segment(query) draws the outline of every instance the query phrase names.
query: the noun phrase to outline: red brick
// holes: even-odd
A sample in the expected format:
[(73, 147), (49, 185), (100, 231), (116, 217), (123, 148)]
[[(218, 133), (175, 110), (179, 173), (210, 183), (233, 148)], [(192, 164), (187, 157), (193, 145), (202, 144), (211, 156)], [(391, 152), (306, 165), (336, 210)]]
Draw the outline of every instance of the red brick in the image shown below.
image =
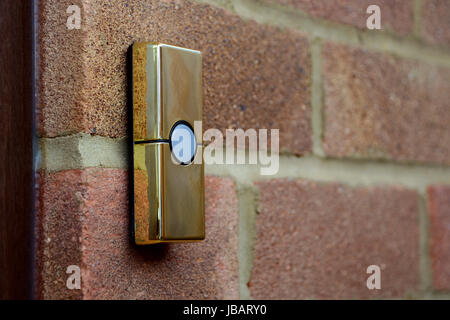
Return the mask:
[(433, 44), (446, 45), (450, 45), (450, 2), (447, 0), (422, 0), (422, 22), (423, 32), (425, 39), (429, 42)]
[[(66, 24), (68, 16), (66, 12), (68, 6), (73, 4), (82, 7), (81, 0), (72, 1), (64, 0), (60, 1), (42, 0), (39, 4), (38, 16), (39, 24), (39, 54), (38, 77), (40, 99), (37, 114), (37, 123), (40, 135), (54, 136), (67, 134), (82, 131), (84, 119), (83, 110), (86, 102), (81, 91), (83, 87), (85, 77), (83, 67), (83, 48), (81, 44), (86, 36), (86, 32), (84, 22), (81, 30), (68, 30)], [(82, 14), (82, 19), (86, 18)]]
[[(129, 1), (83, 1), (82, 31), (67, 30), (61, 22), (67, 19), (64, 9), (53, 10), (56, 2), (59, 9), (71, 1), (45, 0), (42, 10), (47, 16), (42, 25), (40, 45), (43, 63), (41, 72), (42, 125), (44, 135), (55, 136), (74, 130), (114, 137), (126, 135), (126, 74), (125, 61), (127, 48), (135, 41), (156, 41), (201, 50), (203, 55), (204, 128), (279, 128), (281, 147), (299, 155), (311, 150), (310, 106), (310, 81), (311, 75), (308, 39), (303, 35), (269, 26), (259, 25), (253, 21), (245, 21), (223, 10), (207, 5), (184, 1), (166, 2), (133, 0)], [(82, 32), (82, 37), (73, 40), (67, 36)]]
[(68, 290), (66, 286), (67, 275), (66, 270), (69, 265), (76, 265), (81, 266), (81, 219), (80, 204), (87, 191), (83, 181), (82, 171), (74, 170), (62, 173), (50, 174), (41, 173), (39, 180), (39, 198), (38, 202), (39, 208), (37, 232), (37, 252), (36, 263), (38, 271), (38, 280), (37, 297), (48, 299), (78, 299), (82, 296), (80, 290)]
[(323, 68), (325, 97), (324, 114), (325, 118), (324, 149), (328, 155), (339, 157), (358, 156), (400, 160), (427, 163), (450, 164), (450, 139), (448, 103), (450, 99), (450, 69), (429, 65), (415, 61), (397, 58), (389, 55), (370, 52), (362, 49), (327, 43), (323, 49)]
[(413, 27), (413, 0), (266, 0), (299, 9), (311, 15), (311, 16), (320, 18), (343, 24), (352, 25), (362, 29), (366, 29), (366, 22), (369, 15), (365, 12), (370, 5), (378, 5), (381, 10), (381, 23), (382, 29), (392, 30), (399, 34), (404, 35), (411, 34)]
[(434, 288), (441, 290), (450, 290), (450, 186), (438, 185), (431, 186), (427, 189), (429, 201), (428, 206), (429, 209), (431, 234), (430, 239), (433, 281)]
[[(308, 298), (323, 299), (386, 298), (397, 297), (402, 298), (417, 291), (419, 283), (419, 237), (417, 196), (415, 192), (399, 187), (361, 187), (353, 188), (335, 184), (320, 184), (299, 180), (272, 180), (265, 182), (256, 183), (260, 193), (259, 214), (257, 218), (257, 237), (253, 270), (249, 284), (252, 297), (256, 299), (301, 299)], [(370, 290), (365, 286), (369, 275), (365, 272), (369, 265), (378, 265), (381, 269), (381, 290)]]
[[(238, 223), (237, 201), (234, 183), (226, 178), (207, 177), (205, 186), (206, 210), (206, 241), (199, 243), (157, 245), (141, 247), (132, 246), (129, 239), (127, 189), (128, 181), (127, 172), (119, 169), (88, 169), (60, 172), (45, 176), (44, 189), (41, 198), (45, 229), (42, 235), (40, 265), (41, 282), (45, 285), (41, 297), (58, 299), (69, 298), (102, 299), (238, 299), (237, 229)], [(66, 288), (65, 283), (67, 276), (64, 271), (68, 264), (79, 264), (82, 272), (81, 291), (71, 291)], [(73, 228), (71, 220), (78, 222)], [(45, 242), (48, 237), (51, 241)]]

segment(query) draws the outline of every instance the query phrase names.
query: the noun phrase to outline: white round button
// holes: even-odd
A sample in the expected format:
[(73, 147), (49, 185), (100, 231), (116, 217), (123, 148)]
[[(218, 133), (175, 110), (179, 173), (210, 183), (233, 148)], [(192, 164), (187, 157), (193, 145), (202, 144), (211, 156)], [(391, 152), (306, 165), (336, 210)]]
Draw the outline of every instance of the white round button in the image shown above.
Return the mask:
[(196, 140), (195, 135), (191, 127), (185, 122), (179, 122), (174, 125), (171, 131), (170, 140), (170, 145), (172, 152), (173, 158), (180, 164), (188, 164), (192, 162), (194, 158), (196, 151)]

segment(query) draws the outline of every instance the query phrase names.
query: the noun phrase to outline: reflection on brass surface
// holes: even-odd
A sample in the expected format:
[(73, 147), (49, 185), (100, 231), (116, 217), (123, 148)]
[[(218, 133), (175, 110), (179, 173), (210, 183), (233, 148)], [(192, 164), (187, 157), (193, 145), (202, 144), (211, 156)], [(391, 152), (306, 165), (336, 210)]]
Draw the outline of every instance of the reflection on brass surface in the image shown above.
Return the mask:
[(147, 107), (146, 99), (147, 93), (147, 76), (146, 72), (147, 46), (144, 44), (135, 44), (133, 47), (133, 63), (132, 67), (133, 73), (132, 77), (133, 79), (133, 117), (134, 121), (133, 126), (133, 136), (134, 140), (144, 139), (147, 135), (146, 127), (147, 123), (146, 111)]
[[(180, 120), (186, 121), (194, 128), (194, 121), (202, 121), (201, 53), (197, 51), (154, 43), (134, 43), (132, 50), (133, 135), (134, 177), (134, 208), (133, 212), (134, 232), (134, 241), (138, 244), (149, 244), (161, 242), (194, 241), (205, 239), (204, 192), (204, 165), (200, 164), (179, 165), (172, 161), (170, 147), (168, 140), (173, 125)], [(196, 158), (203, 158), (203, 149), (198, 146)], [(201, 141), (201, 132), (197, 132), (197, 141)]]
[[(161, 46), (161, 52), (162, 56), (161, 63), (161, 84), (162, 96), (161, 103), (162, 107), (161, 111), (162, 117), (162, 137), (168, 140), (170, 131), (175, 122), (182, 120), (187, 121), (193, 128), (195, 120), (200, 121), (202, 118), (202, 95), (201, 56), (197, 51), (187, 50), (179, 50), (173, 47)], [(199, 131), (196, 137), (197, 141), (201, 141), (202, 137)]]
[(137, 242), (146, 241), (149, 237), (149, 210), (148, 187), (148, 183), (149, 179), (146, 171), (142, 170), (135, 170), (134, 182), (135, 208), (135, 237)]
[(161, 201), (158, 190), (161, 188), (161, 175), (159, 174), (161, 165), (161, 150), (162, 144), (158, 143), (152, 143), (150, 144), (140, 144), (134, 145), (134, 217), (135, 240), (137, 244), (143, 244), (152, 243), (159, 239), (159, 210)]

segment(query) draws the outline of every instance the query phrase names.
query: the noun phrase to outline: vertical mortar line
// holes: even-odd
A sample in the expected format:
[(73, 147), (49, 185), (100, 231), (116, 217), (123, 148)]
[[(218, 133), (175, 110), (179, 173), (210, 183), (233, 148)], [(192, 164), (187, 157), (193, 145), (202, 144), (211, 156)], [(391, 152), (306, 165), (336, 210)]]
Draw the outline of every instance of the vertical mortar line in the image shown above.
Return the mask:
[(428, 298), (432, 292), (432, 273), (430, 252), (429, 241), (430, 230), (429, 229), (430, 226), (428, 212), (428, 198), (425, 190), (419, 190), (418, 195), (419, 223), (420, 229), (419, 227), (420, 236), (419, 234), (420, 247), (419, 251), (420, 255), (420, 289), (422, 298)]
[(246, 300), (251, 299), (248, 283), (250, 281), (251, 271), (253, 264), (253, 251), (256, 238), (256, 207), (255, 203), (256, 199), (256, 195), (255, 190), (251, 187), (237, 184), (237, 188), (239, 209), (239, 219), (238, 242), (238, 252), (239, 274), (239, 298), (242, 300)]
[(310, 50), (312, 69), (311, 94), (311, 122), (313, 134), (313, 154), (324, 158), (325, 154), (322, 148), (323, 126), (323, 90), (322, 67), (322, 40), (318, 38), (314, 38), (310, 41), (311, 43)]
[(422, 233), (425, 239), (421, 239), (423, 243), (422, 254), (422, 258), (423, 268), (424, 272), (422, 281), (424, 284), (424, 298), (429, 299), (446, 300), (450, 300), (450, 292), (439, 292), (433, 288), (433, 273), (430, 248), (430, 235), (431, 237), (430, 220), (428, 211), (429, 197), (425, 189), (422, 196), (422, 212), (424, 217), (423, 220), (424, 224)]
[(421, 38), (422, 28), (422, 0), (414, 0), (413, 7), (413, 18), (414, 20), (413, 33), (417, 38)]

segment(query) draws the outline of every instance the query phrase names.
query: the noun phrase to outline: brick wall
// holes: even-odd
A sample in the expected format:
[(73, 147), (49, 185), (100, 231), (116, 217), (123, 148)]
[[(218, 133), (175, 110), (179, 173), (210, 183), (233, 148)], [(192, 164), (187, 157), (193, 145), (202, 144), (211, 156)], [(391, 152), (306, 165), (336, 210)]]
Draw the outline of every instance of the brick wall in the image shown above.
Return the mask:
[[(201, 299), (254, 298), (258, 299), (343, 298), (450, 298), (450, 202), (450, 6), (447, 0), (343, 1), (264, 0), (150, 1), (91, 1), (41, 0), (39, 6), (39, 107), (38, 121), (41, 157), (37, 231), (37, 297), (51, 299), (169, 299), (186, 298)], [(158, 41), (200, 50), (203, 54), (204, 128), (280, 128), (280, 171), (274, 176), (260, 176), (258, 166), (206, 165), (206, 239), (203, 243), (131, 247), (128, 240), (128, 188), (125, 50), (135, 41)], [(366, 8), (370, 3), (381, 6), (383, 31), (365, 30)], [(76, 3), (82, 10), (81, 30), (66, 29), (66, 7)], [(81, 291), (66, 289), (67, 265), (80, 265), (82, 277)], [(379, 265), (382, 273), (382, 290), (367, 290), (368, 265)]]

